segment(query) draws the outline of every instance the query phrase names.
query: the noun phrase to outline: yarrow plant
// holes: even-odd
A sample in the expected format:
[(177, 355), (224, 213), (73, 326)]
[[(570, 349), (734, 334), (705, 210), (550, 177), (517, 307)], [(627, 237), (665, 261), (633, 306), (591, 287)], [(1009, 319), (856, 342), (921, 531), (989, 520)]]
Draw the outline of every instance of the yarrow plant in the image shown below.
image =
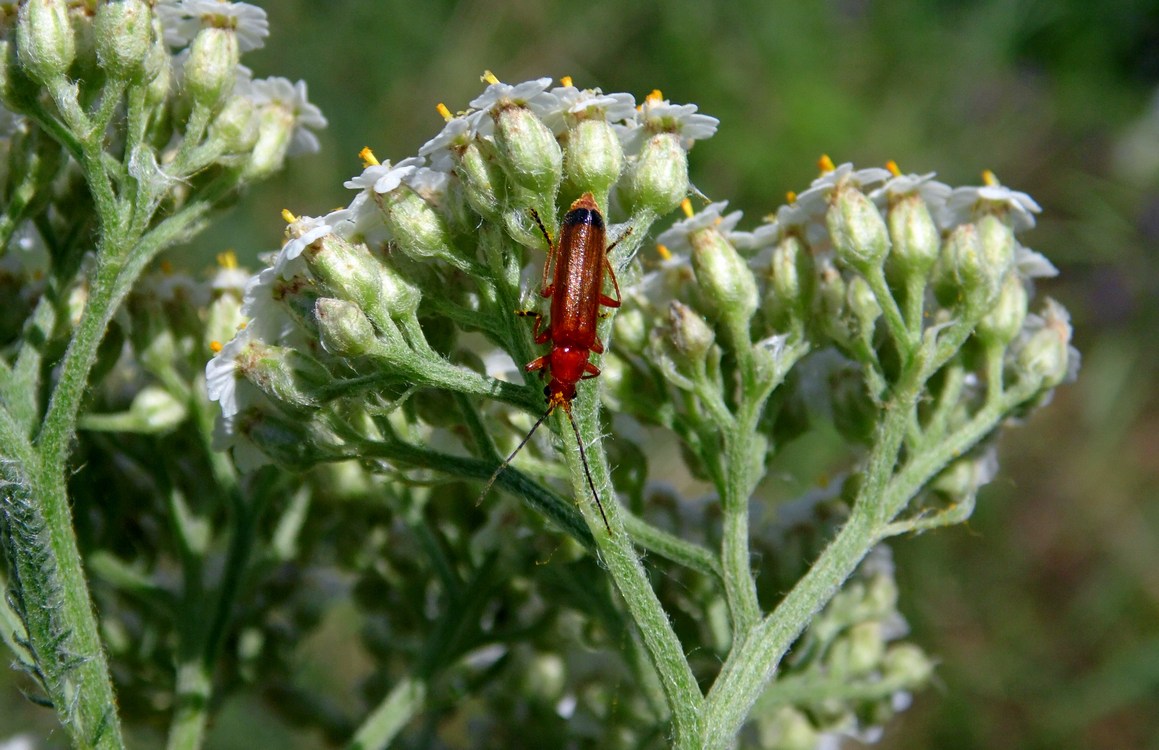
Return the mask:
[[(1031, 308), (1035, 280), (1057, 273), (1048, 260), (1019, 241), (1040, 207), (987, 173), (980, 187), (950, 187), (927, 175), (822, 162), (815, 182), (749, 231), (723, 201), (694, 206), (687, 156), (719, 123), (695, 107), (539, 79), (511, 86), (486, 73), (484, 91), (459, 113), (439, 105), (446, 125), (413, 156), (391, 163), (364, 149), (348, 206), (314, 218), (287, 212), (284, 244), (251, 276), (227, 252), (208, 281), (151, 262), (161, 249), (189, 238), (243, 184), (273, 172), (290, 152), (317, 147), (310, 130), (324, 124), (299, 84), (253, 81), (237, 57), (265, 39), (265, 16), (249, 4), (216, 2), (108, 3), (87, 16), (68, 3), (30, 0), (14, 17), (2, 90), (9, 115), (5, 275), (22, 308), (8, 315), (0, 383), (7, 641), (79, 747), (122, 747), (120, 720), (165, 726), (169, 748), (198, 748), (219, 695), (251, 685), (289, 719), (357, 749), (437, 741), (450, 746), (517, 746), (536, 736), (601, 746), (822, 748), (847, 735), (871, 740), (931, 677), (934, 661), (906, 637), (887, 539), (962, 522), (997, 469), (995, 442), (1002, 427), (1040, 405), (1078, 369), (1067, 312), (1051, 299)], [(523, 367), (546, 353), (522, 312), (547, 314), (538, 279), (565, 209), (588, 195), (604, 220), (623, 305), (604, 308), (592, 377), (504, 471), (494, 473), (545, 410), (542, 382)], [(293, 681), (295, 647), (333, 616), (359, 623), (363, 705), (353, 707)], [(769, 467), (795, 439), (823, 432), (839, 447), (841, 473), (796, 478), (813, 489), (789, 499), (765, 480)], [(110, 38), (139, 36), (141, 66), (114, 65)], [(102, 616), (98, 624), (81, 565), (83, 555)], [(611, 285), (603, 267), (581, 283)], [(499, 491), (478, 498), (489, 476)], [(88, 68), (76, 51), (94, 48)]]

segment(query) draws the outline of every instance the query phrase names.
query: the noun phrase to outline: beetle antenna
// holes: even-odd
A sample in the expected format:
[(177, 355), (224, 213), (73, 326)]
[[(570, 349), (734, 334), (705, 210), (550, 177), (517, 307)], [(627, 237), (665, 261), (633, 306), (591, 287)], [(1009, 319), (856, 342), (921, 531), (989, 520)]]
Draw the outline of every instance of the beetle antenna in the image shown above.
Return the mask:
[[(476, 501), (476, 505), (480, 504), (489, 493), (498, 478), (516, 456), (530, 440), (536, 431), (550, 415), (556, 406), (552, 405), (536, 422), (523, 439), (505, 460), (503, 460), (493, 473)], [(582, 439), (570, 410), (565, 405), (564, 409), (576, 439), (587, 482), (606, 528), (611, 533), (610, 526), (590, 472)]]
[(586, 478), (605, 526), (609, 534), (611, 533), (610, 525), (607, 518), (591, 475), (585, 453), (583, 441), (581, 437), (574, 419), (569, 408), (566, 404), (564, 410), (576, 438), (579, 451)]
[(490, 491), (499, 476), (510, 464), (515, 457), (525, 446), (530, 440), (536, 431), (552, 412), (555, 406), (551, 406), (547, 410), (536, 422), (524, 438), (505, 460), (502, 461), (491, 476), (482, 492), (476, 502), (476, 505), (480, 505)]

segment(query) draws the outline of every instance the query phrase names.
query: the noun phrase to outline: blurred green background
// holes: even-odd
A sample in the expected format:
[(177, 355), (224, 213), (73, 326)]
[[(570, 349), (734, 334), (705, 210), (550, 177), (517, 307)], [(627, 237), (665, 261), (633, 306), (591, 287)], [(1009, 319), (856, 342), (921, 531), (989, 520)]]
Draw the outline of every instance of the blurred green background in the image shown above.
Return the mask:
[[(479, 74), (489, 68), (505, 81), (570, 74), (577, 85), (644, 95), (656, 87), (674, 102), (693, 102), (722, 121), (718, 134), (692, 152), (693, 181), (706, 195), (746, 210), (750, 226), (814, 177), (819, 154), (869, 167), (894, 158), (904, 171), (935, 171), (950, 184), (977, 184), (981, 170), (991, 168), (1006, 185), (1029, 192), (1044, 208), (1039, 227), (1022, 239), (1051, 258), (1063, 274), (1039, 287), (1071, 309), (1084, 365), (1078, 383), (1060, 389), (1054, 404), (1002, 439), (1000, 477), (982, 495), (969, 525), (895, 543), (904, 611), (918, 643), (941, 660), (936, 684), (888, 729), (883, 746), (906, 748), (1159, 748), (1159, 401), (1156, 397), (1159, 206), (1159, 5), (1152, 1), (909, 0), (590, 2), (484, 1), (281, 0), (266, 3), (272, 32), (266, 47), (243, 58), (256, 74), (306, 79), (311, 97), (330, 119), (321, 154), (294, 161), (287, 172), (256, 190), (178, 262), (197, 267), (228, 246), (247, 258), (281, 243), (280, 208), (317, 215), (350, 200), (340, 182), (360, 170), (358, 149), (370, 145), (381, 159), (409, 156), (442, 126), (435, 103), (461, 110), (481, 89)], [(261, 722), (240, 698), (229, 703), (210, 744), (216, 748), (279, 746), (277, 726), (265, 741)], [(0, 737), (53, 726), (48, 712), (28, 707), (7, 684), (0, 698)], [(228, 715), (245, 716), (246, 737), (230, 738)]]

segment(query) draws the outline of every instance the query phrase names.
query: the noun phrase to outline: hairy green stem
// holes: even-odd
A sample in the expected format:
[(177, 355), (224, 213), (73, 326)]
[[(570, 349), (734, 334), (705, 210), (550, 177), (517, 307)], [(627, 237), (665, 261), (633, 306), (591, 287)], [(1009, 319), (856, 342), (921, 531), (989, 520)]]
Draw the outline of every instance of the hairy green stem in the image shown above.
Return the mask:
[[(697, 748), (700, 731), (701, 711), (704, 700), (680, 642), (650, 582), (624, 524), (621, 511), (615, 497), (606, 456), (598, 440), (598, 400), (593, 393), (581, 393), (571, 408), (581, 439), (594, 450), (585, 450), (588, 466), (584, 468), (570, 428), (561, 429), (574, 489), (582, 512), (595, 538), (600, 558), (612, 577), (639, 631), (660, 680), (672, 716), (674, 748)], [(586, 472), (589, 468), (594, 483), (602, 498), (610, 532), (604, 527), (603, 520), (589, 495)], [(569, 414), (560, 414), (559, 419), (567, 419)]]

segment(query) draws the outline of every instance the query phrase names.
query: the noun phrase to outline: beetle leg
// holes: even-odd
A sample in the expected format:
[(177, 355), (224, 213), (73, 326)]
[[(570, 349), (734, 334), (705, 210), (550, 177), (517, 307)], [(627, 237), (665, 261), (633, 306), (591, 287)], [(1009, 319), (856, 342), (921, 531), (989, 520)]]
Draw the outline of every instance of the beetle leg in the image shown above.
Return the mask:
[(535, 322), (533, 328), (533, 338), (536, 344), (542, 344), (548, 342), (551, 338), (551, 329), (549, 324), (544, 331), (540, 330), (542, 324), (543, 316), (538, 312), (527, 310), (517, 310), (514, 314), (525, 317), (535, 317)]
[(607, 307), (617, 308), (621, 306), (622, 298), (617, 279), (612, 266), (605, 254), (604, 262), (605, 268), (608, 275), (611, 279), (615, 292), (615, 299), (601, 293), (599, 300), (599, 304)]
[(583, 373), (580, 379), (589, 379), (597, 377), (601, 373), (600, 369), (590, 362), (586, 362), (584, 366)]
[(543, 355), (530, 362), (525, 365), (524, 370), (527, 372), (534, 372), (546, 368), (550, 362), (548, 362), (549, 356), (547, 355)]
[(548, 251), (547, 258), (544, 265), (541, 285), (542, 289), (541, 293), (544, 298), (550, 297), (554, 293), (553, 286), (548, 282), (551, 277), (551, 269), (555, 260), (556, 251), (555, 244), (550, 234), (541, 219), (537, 211), (533, 208), (528, 208), (536, 224), (543, 235), (547, 243)]

